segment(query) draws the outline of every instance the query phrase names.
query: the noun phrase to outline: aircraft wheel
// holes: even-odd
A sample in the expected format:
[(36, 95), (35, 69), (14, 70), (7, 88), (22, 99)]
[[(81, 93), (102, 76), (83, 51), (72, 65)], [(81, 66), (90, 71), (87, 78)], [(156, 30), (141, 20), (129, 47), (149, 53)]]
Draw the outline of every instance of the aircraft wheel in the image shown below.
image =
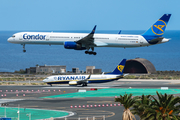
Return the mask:
[(87, 83), (83, 83), (82, 86), (87, 86)]
[(90, 55), (94, 53), (90, 51), (89, 53)]
[(88, 54), (90, 52), (86, 51), (85, 50), (85, 54)]
[(98, 53), (94, 52), (93, 51), (93, 55), (96, 55)]
[(26, 52), (26, 50), (23, 50), (23, 52)]

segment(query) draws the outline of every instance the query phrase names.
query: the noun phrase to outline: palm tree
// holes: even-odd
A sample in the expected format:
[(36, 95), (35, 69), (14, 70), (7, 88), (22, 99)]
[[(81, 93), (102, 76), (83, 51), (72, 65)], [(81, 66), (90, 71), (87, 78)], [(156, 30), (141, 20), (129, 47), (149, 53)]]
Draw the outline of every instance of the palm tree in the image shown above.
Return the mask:
[(135, 119), (136, 120), (133, 114), (131, 113), (130, 108), (134, 106), (133, 105), (136, 101), (137, 97), (133, 98), (132, 99), (132, 94), (127, 95), (129, 94), (125, 94), (124, 96), (120, 95), (120, 98), (115, 98), (115, 102), (120, 102), (122, 105), (123, 103), (123, 105), (125, 109), (123, 113), (122, 119), (125, 120), (131, 120)]
[(175, 97), (172, 95), (168, 95), (165, 93), (164, 95), (160, 94), (157, 92), (156, 91), (158, 98), (157, 100), (154, 96), (152, 96), (153, 100), (150, 106), (148, 107), (150, 108), (146, 108), (144, 114), (142, 116), (143, 119), (154, 120), (178, 120), (179, 118), (178, 114), (180, 113), (180, 105), (178, 103), (180, 102), (180, 98), (179, 97)]
[(151, 95), (147, 95), (146, 97), (146, 95), (142, 95), (142, 96), (137, 98), (136, 101), (137, 102), (133, 105), (133, 109), (131, 111), (134, 115), (138, 115), (142, 120), (142, 116), (147, 108), (149, 107), (152, 102), (151, 98), (150, 100)]

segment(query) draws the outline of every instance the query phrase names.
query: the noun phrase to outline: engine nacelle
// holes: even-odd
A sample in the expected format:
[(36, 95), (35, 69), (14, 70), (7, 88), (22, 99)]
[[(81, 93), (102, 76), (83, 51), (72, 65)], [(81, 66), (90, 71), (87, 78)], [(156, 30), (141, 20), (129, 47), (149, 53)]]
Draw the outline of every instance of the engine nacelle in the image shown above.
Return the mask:
[(85, 50), (87, 48), (80, 46), (82, 45), (75, 43), (77, 42), (64, 42), (64, 48), (69, 49), (81, 50)]
[(86, 85), (90, 82), (88, 81), (76, 81), (72, 80), (74, 81), (69, 81), (69, 86), (78, 86), (76, 85), (88, 86)]
[(70, 81), (69, 84), (69, 86), (74, 86), (78, 85), (77, 81)]

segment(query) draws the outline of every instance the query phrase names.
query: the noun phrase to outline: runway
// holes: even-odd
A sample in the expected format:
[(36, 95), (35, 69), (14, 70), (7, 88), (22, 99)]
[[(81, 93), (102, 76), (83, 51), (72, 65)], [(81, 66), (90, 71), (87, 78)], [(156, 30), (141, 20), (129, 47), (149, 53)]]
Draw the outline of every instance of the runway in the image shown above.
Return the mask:
[[(45, 86), (1, 86), (0, 90), (0, 103), (8, 103), (8, 107), (17, 107), (18, 105), (22, 108), (34, 108), (39, 109), (58, 110), (62, 110), (72, 112), (74, 113), (74, 115), (69, 117), (75, 118), (82, 117), (102, 116), (105, 115), (106, 120), (116, 120), (122, 118), (123, 108), (124, 110), (123, 106), (117, 106), (119, 105), (114, 106), (114, 104), (119, 104), (114, 102), (114, 97), (91, 97), (85, 98), (87, 97), (79, 98), (51, 98), (45, 99), (39, 97), (42, 97), (54, 95), (64, 94), (77, 92), (80, 89), (90, 91), (91, 88), (103, 89), (104, 88), (130, 88), (128, 87), (135, 88), (154, 88), (167, 87), (177, 89), (179, 89), (179, 80), (169, 81), (171, 80), (150, 80), (146, 81), (142, 80), (128, 80), (120, 79), (122, 80), (107, 83), (99, 84), (90, 84), (86, 87), (82, 87), (78, 86), (77, 87), (73, 87), (66, 85), (54, 85), (51, 87), (47, 85)], [(109, 107), (105, 106), (104, 107), (101, 105), (107, 105), (108, 103)], [(87, 107), (87, 105), (91, 105), (94, 107)], [(135, 118), (139, 119), (137, 116)], [(111, 107), (110, 105), (111, 103), (112, 105)], [(96, 107), (93, 105), (97, 105)], [(81, 106), (81, 108), (78, 107), (79, 106)], [(76, 109), (75, 106), (77, 106), (77, 107)], [(85, 105), (85, 107), (82, 106)], [(100, 107), (97, 106), (100, 105)]]

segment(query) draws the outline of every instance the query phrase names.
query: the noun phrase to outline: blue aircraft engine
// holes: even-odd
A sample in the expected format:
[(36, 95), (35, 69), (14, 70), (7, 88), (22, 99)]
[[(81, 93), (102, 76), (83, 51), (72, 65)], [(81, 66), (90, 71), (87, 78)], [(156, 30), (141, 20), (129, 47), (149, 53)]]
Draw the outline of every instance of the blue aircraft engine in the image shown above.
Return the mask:
[(86, 48), (84, 46), (83, 48), (81, 44), (77, 44), (76, 42), (64, 42), (64, 48), (68, 49), (81, 50), (85, 50)]

